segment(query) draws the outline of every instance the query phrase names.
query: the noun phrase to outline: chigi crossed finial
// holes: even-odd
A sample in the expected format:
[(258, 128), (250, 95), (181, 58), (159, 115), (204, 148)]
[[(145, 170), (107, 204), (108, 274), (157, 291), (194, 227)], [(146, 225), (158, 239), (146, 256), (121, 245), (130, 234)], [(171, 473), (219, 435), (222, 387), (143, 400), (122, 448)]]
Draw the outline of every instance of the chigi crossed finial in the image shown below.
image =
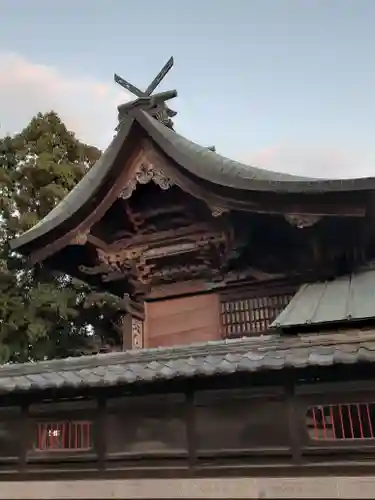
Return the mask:
[(127, 112), (135, 107), (140, 106), (165, 125), (173, 129), (173, 123), (171, 118), (178, 114), (166, 105), (166, 101), (171, 99), (177, 96), (177, 91), (175, 90), (154, 94), (152, 94), (173, 66), (174, 61), (172, 56), (163, 67), (144, 92), (115, 73), (114, 78), (115, 82), (136, 96), (137, 99), (129, 103), (118, 106), (119, 118), (120, 123)]

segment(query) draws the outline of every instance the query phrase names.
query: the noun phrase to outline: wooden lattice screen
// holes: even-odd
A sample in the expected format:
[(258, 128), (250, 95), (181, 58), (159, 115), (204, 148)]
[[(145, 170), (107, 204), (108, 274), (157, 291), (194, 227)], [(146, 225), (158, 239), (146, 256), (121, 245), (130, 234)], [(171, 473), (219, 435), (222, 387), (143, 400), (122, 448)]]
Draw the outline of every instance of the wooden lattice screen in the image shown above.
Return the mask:
[(250, 335), (258, 335), (267, 332), (270, 325), (288, 304), (295, 293), (290, 290), (286, 291), (282, 291), (274, 292), (269, 294), (245, 296), (246, 294), (237, 297), (223, 296), (221, 302), (221, 314), (223, 333), (225, 337), (238, 337)]

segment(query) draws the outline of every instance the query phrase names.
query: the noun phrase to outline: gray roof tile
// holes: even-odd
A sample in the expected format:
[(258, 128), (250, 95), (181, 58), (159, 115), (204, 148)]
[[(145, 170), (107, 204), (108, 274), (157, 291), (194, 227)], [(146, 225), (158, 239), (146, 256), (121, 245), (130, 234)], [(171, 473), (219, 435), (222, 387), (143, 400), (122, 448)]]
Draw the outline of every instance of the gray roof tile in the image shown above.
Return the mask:
[(0, 366), (0, 393), (5, 394), (14, 392), (39, 391), (50, 389), (110, 386), (132, 384), (136, 382), (149, 382), (199, 376), (223, 375), (238, 372), (254, 372), (287, 368), (304, 368), (310, 366), (325, 366), (366, 362), (375, 362), (375, 329), (361, 330), (352, 330), (311, 334), (303, 336), (289, 337), (278, 335), (238, 339), (166, 348), (160, 348), (66, 359), (22, 364), (6, 365)]
[(288, 305), (275, 320), (271, 326), (285, 328), (306, 325), (316, 325), (335, 322), (342, 322), (348, 320), (361, 320), (375, 317), (375, 269), (370, 269), (343, 276), (331, 281), (304, 284), (292, 299)]

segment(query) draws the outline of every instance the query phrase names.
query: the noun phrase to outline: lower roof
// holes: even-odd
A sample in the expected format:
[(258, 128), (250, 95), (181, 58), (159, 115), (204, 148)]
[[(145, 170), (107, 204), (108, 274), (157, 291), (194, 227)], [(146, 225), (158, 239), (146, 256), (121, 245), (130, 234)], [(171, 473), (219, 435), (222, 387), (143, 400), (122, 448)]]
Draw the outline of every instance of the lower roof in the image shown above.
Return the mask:
[(55, 389), (75, 389), (109, 387), (145, 382), (150, 383), (175, 379), (187, 379), (198, 376), (228, 375), (235, 373), (257, 372), (293, 368), (298, 369), (313, 366), (330, 366), (338, 364), (352, 364), (368, 362), (375, 362), (375, 329), (361, 330), (351, 330), (326, 333), (322, 332), (294, 337), (286, 337), (276, 335), (220, 341), (176, 347), (133, 350), (120, 353), (114, 353), (33, 363), (6, 365), (0, 367), (0, 394), (4, 394)]
[(375, 318), (375, 269), (372, 262), (368, 269), (360, 270), (350, 274), (338, 277), (328, 281), (303, 284), (286, 307), (270, 326), (284, 328), (307, 325), (319, 325), (349, 321), (357, 321)]

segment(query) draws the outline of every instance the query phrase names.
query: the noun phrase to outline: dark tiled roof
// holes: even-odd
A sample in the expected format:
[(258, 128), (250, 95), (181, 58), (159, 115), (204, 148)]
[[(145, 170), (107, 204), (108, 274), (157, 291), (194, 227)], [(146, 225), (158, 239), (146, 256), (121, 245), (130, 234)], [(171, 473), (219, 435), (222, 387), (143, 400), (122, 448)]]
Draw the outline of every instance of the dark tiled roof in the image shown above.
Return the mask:
[(124, 143), (128, 135), (133, 122), (131, 120), (125, 122), (102, 155), (80, 181), (58, 205), (40, 221), (35, 225), (17, 238), (11, 241), (12, 248), (16, 249), (43, 235), (57, 227), (68, 219), (74, 214), (86, 203), (91, 199), (109, 174), (113, 166), (114, 161), (119, 154)]
[(149, 349), (34, 363), (7, 365), (0, 367), (0, 393), (6, 393), (49, 389), (99, 387), (132, 384), (136, 382), (153, 382), (178, 378), (232, 374), (236, 372), (254, 372), (313, 366), (327, 366), (337, 364), (350, 364), (375, 361), (375, 330), (353, 330), (328, 334), (321, 333), (293, 338), (284, 338), (277, 335), (206, 343), (180, 347)]
[(271, 326), (284, 328), (295, 326), (321, 324), (351, 320), (363, 320), (375, 317), (375, 269), (370, 269), (337, 278), (331, 281), (316, 283), (304, 284), (277, 318)]
[(221, 186), (247, 191), (263, 191), (277, 193), (318, 193), (336, 191), (368, 190), (375, 189), (375, 178), (332, 180), (324, 180), (291, 175), (265, 170), (228, 159), (207, 148), (190, 141), (162, 124), (142, 110), (136, 109), (121, 125), (116, 135), (102, 156), (79, 183), (57, 207), (35, 226), (11, 242), (12, 249), (16, 249), (28, 244), (59, 226), (73, 215), (93, 197), (110, 173), (114, 163), (123, 152), (123, 146), (126, 142), (134, 125), (142, 128), (159, 146), (170, 157), (183, 168), (197, 177)]
[(229, 159), (220, 155), (208, 148), (197, 144), (187, 139), (159, 122), (142, 110), (136, 110), (134, 114), (135, 118), (168, 156), (181, 166), (199, 178), (226, 187), (240, 190), (259, 191), (278, 193), (318, 193), (336, 191), (370, 190), (375, 188), (375, 178), (343, 179), (321, 179), (297, 176), (263, 169)]

